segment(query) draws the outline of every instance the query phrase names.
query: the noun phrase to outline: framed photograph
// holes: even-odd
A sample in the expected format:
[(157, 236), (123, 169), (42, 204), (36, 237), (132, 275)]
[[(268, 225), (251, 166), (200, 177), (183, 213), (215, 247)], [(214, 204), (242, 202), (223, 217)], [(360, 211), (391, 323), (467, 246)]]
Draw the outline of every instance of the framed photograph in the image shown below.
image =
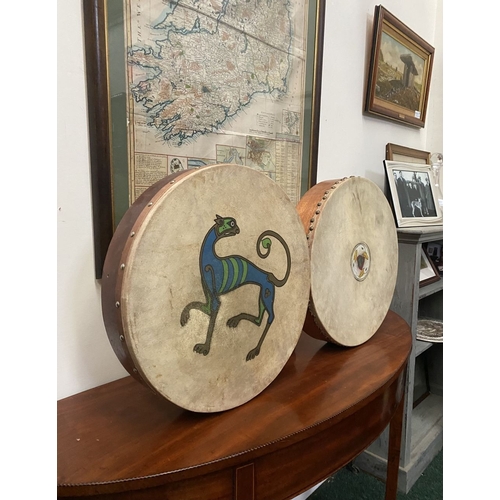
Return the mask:
[(420, 276), (419, 283), (419, 287), (422, 287), (434, 282), (439, 281), (441, 278), (437, 269), (433, 261), (429, 257), (424, 247), (422, 247), (421, 252)]
[(415, 163), (431, 165), (431, 153), (429, 152), (395, 144), (389, 142), (386, 146), (386, 160), (408, 162)]
[(114, 231), (124, 214), (137, 197), (150, 186), (170, 173), (217, 163), (232, 163), (252, 167), (278, 182), (294, 204), (316, 182), (325, 0), (257, 3), (198, 0), (181, 0), (174, 2), (160, 0), (83, 0), (94, 222), (95, 260), (96, 277), (101, 278), (104, 259)]
[[(431, 153), (424, 151), (391, 143), (386, 144), (386, 153), (385, 160), (408, 162), (422, 164), (430, 164), (430, 159)], [(386, 181), (384, 188), (385, 195), (389, 198), (391, 197), (389, 186)]]
[(439, 204), (436, 189), (432, 180), (432, 169), (431, 165), (384, 160), (384, 164), (392, 202), (397, 227), (413, 227), (443, 225), (442, 211)]
[(425, 127), (425, 122), (434, 55), (434, 48), (382, 6), (378, 5), (375, 10), (371, 55), (367, 81), (365, 108), (366, 113), (417, 127)]
[(443, 276), (443, 240), (439, 240), (441, 241), (428, 242), (426, 246), (426, 253), (437, 269), (438, 272), (441, 277)]

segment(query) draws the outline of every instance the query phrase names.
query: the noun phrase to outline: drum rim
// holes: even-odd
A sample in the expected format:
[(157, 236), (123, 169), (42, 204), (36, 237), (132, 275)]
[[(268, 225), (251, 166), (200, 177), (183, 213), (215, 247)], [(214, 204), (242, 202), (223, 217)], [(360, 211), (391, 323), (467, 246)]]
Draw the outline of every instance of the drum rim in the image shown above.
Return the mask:
[[(110, 321), (109, 314), (105, 315), (106, 331), (111, 345), (122, 365), (132, 376), (155, 393), (183, 408), (197, 412), (205, 411), (191, 408), (172, 399), (162, 392), (150, 381), (151, 377), (144, 371), (133, 347), (133, 334), (127, 330), (127, 323), (126, 312), (121, 306), (124, 301), (124, 286), (126, 275), (125, 271), (129, 266), (130, 260), (133, 256), (134, 244), (138, 239), (134, 237), (140, 233), (145, 221), (152, 211), (171, 189), (176, 188), (184, 179), (201, 170), (218, 168), (222, 168), (229, 164), (215, 164), (170, 174), (165, 177), (156, 192), (150, 191), (156, 184), (147, 189), (136, 201), (143, 199), (141, 206), (136, 209), (130, 220), (123, 219), (117, 228), (116, 233), (120, 232), (114, 244), (122, 249), (119, 258), (106, 258), (103, 275), (103, 279), (107, 280), (104, 288), (113, 290), (111, 301), (117, 306)], [(284, 360), (280, 369), (256, 394), (251, 395), (249, 399), (224, 409), (230, 409), (245, 403), (255, 397), (273, 382), (292, 354), (296, 344), (300, 338), (303, 323), (297, 326), (296, 341), (288, 356)], [(102, 294), (103, 312), (105, 307), (105, 303), (110, 301), (110, 293)], [(304, 256), (308, 254), (307, 242), (304, 237), (303, 246)], [(295, 210), (299, 229), (302, 224), (298, 215)], [(307, 300), (304, 300), (304, 317), (307, 311)], [(310, 267), (307, 273), (308, 286), (310, 284)], [(250, 171), (255, 172), (251, 167), (242, 166)], [(289, 199), (283, 189), (284, 199)], [(224, 410), (216, 409), (207, 412)], [(241, 165), (233, 165), (239, 169)], [(109, 266), (115, 266), (112, 271)], [(279, 186), (269, 179), (274, 185)]]
[[(124, 274), (137, 228), (141, 225), (153, 207), (178, 181), (204, 167), (168, 174), (165, 178), (146, 189), (129, 208), (127, 212), (118, 225), (107, 252), (104, 264), (101, 293), (101, 301), (106, 333), (115, 354), (128, 373), (154, 392), (158, 392), (149, 382), (140, 369), (124, 329), (123, 316), (121, 305), (123, 301), (122, 292)], [(114, 304), (114, 314), (110, 309), (110, 304)]]

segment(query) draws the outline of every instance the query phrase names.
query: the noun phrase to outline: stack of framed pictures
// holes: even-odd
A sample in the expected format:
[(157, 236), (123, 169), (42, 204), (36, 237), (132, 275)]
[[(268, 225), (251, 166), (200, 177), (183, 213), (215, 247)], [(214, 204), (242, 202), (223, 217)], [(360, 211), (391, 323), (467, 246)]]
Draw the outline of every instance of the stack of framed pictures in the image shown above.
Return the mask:
[[(386, 147), (386, 158), (384, 162), (389, 190), (389, 196), (398, 228), (443, 225), (443, 216), (436, 189), (433, 180), (430, 162), (430, 152), (414, 149), (390, 143)], [(428, 254), (428, 245), (422, 245), (420, 272), (420, 287), (425, 286), (440, 280), (443, 272), (439, 268), (443, 245), (439, 248), (432, 242), (432, 255)]]

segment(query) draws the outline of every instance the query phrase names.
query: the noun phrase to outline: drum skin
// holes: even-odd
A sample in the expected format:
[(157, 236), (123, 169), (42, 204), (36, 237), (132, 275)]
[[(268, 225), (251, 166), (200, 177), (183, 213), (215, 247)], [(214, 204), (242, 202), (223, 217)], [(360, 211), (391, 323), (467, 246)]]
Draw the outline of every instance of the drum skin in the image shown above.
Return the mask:
[(197, 412), (215, 412), (227, 410), (243, 404), (259, 394), (275, 379), (293, 352), (301, 333), (308, 306), (310, 283), (310, 263), (307, 242), (298, 213), (282, 189), (265, 175), (250, 168), (228, 164), (218, 164), (171, 174), (145, 191), (127, 211), (117, 227), (106, 256), (102, 282), (102, 311), (107, 334), (115, 354), (129, 373), (156, 393), (183, 408)]
[(308, 241), (311, 263), (311, 287), (308, 311), (303, 330), (312, 337), (348, 347), (357, 346), (367, 341), (374, 335), (388, 312), (395, 289), (398, 265), (398, 250), (397, 233), (391, 208), (385, 196), (377, 185), (365, 178), (354, 177), (322, 181), (307, 191), (300, 201), (297, 207)]

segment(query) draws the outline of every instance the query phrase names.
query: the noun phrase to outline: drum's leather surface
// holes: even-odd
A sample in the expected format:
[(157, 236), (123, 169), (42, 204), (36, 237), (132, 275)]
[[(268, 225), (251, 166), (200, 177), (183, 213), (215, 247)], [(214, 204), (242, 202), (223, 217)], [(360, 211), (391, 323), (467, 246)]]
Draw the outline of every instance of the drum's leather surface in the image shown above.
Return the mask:
[(306, 193), (297, 206), (308, 240), (311, 262), (311, 295), (305, 331), (312, 336), (345, 346), (355, 346), (366, 342), (378, 329), (389, 309), (395, 287), (398, 264), (397, 234), (392, 211), (382, 191), (374, 183), (363, 177), (352, 177), (341, 179), (324, 181), (314, 186)]
[(102, 287), (103, 316), (110, 341), (124, 367), (139, 380), (175, 404), (192, 411), (211, 412), (226, 410), (245, 403), (266, 388), (279, 373), (292, 353), (301, 333), (308, 303), (310, 268), (307, 243), (298, 214), (282, 189), (265, 175), (247, 167), (226, 164), (209, 166), (168, 177), (145, 192), (130, 208), (117, 229), (106, 259)]

